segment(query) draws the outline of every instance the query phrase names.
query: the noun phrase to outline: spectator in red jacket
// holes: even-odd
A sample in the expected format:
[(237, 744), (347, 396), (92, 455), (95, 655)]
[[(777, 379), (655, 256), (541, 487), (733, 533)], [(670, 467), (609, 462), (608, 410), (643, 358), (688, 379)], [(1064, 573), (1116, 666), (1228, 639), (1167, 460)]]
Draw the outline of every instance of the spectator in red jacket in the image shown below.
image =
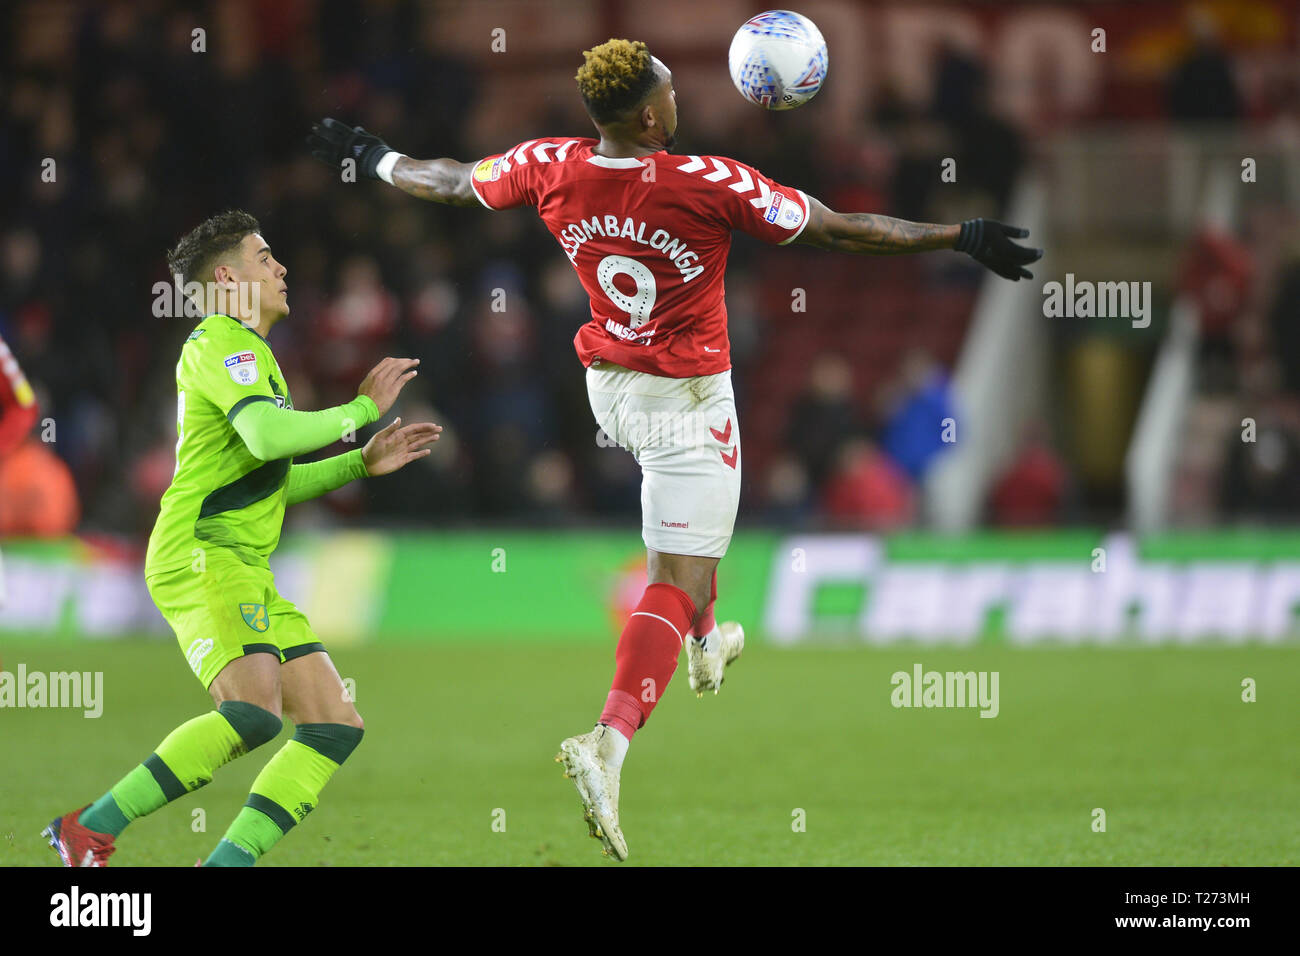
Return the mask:
[(826, 486), (823, 501), (825, 513), (837, 524), (862, 530), (889, 531), (904, 527), (911, 523), (915, 514), (915, 493), (906, 473), (887, 455), (881, 452), (875, 444), (865, 439), (854, 439), (844, 443), (837, 457), (836, 465)]
[(1044, 527), (1061, 523), (1067, 493), (1068, 473), (1060, 457), (1052, 446), (1046, 425), (1038, 420), (1027, 425), (1017, 456), (995, 484), (990, 499), (993, 523), (1003, 527)]

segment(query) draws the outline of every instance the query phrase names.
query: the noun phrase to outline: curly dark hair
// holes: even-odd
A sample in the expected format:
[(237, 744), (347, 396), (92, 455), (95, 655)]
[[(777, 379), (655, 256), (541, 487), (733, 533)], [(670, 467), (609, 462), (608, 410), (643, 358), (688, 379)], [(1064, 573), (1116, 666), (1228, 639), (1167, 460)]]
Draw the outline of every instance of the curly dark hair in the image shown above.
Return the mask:
[(239, 245), (246, 236), (262, 231), (257, 219), (245, 211), (232, 209), (210, 217), (179, 240), (176, 246), (167, 253), (167, 263), (173, 274), (179, 277), (179, 282), (204, 281), (210, 278), (219, 258)]
[(595, 122), (603, 124), (619, 120), (630, 110), (639, 105), (656, 84), (656, 77), (650, 52), (644, 42), (613, 38), (583, 53), (584, 60), (575, 77), (587, 111)]

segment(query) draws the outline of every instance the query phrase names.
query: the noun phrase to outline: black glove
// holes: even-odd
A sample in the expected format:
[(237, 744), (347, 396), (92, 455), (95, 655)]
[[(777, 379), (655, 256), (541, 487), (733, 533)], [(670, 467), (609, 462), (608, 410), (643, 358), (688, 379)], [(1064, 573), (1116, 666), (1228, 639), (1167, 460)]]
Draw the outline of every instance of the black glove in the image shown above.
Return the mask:
[(1044, 250), (1024, 247), (1010, 240), (1014, 238), (1026, 238), (1029, 230), (1009, 226), (994, 220), (979, 218), (962, 222), (955, 250), (965, 252), (1000, 276), (1015, 281), (1024, 278), (1032, 278), (1032, 274), (1022, 266), (1036, 261), (1042, 257)]
[(360, 174), (370, 178), (378, 178), (376, 171), (377, 165), (384, 155), (392, 151), (378, 136), (368, 133), (361, 127), (350, 128), (330, 117), (312, 126), (312, 133), (306, 141), (314, 157), (327, 165), (337, 169), (345, 159), (353, 159)]

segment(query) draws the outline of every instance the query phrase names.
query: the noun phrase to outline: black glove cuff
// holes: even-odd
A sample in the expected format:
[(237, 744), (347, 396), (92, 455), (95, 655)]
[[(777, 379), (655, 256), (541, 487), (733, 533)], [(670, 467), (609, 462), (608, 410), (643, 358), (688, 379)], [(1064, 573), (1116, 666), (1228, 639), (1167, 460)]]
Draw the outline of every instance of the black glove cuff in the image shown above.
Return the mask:
[(359, 165), (361, 173), (370, 178), (379, 178), (376, 171), (379, 163), (385, 155), (393, 150), (385, 145), (378, 145), (365, 150), (362, 154)]
[(984, 222), (982, 218), (964, 221), (961, 225), (959, 235), (954, 248), (957, 251), (973, 254), (981, 245), (984, 232)]

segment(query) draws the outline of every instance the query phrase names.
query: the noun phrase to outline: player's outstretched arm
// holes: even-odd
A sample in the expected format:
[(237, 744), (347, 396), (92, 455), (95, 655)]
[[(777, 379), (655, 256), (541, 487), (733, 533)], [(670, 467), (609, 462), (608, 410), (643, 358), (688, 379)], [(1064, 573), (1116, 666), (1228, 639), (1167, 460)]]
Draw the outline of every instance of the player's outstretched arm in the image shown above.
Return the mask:
[(250, 396), (232, 409), (232, 424), (254, 456), (264, 461), (278, 460), (317, 450), (338, 441), (358, 428), (376, 421), (389, 410), (405, 384), (415, 377), (419, 359), (389, 357), (377, 364), (359, 386), (357, 397), (350, 403), (319, 411), (305, 412), (280, 407), (267, 396)]
[(446, 204), (468, 206), (479, 205), (470, 183), (473, 165), (449, 159), (416, 160), (392, 150), (380, 137), (367, 132), (361, 127), (349, 127), (330, 117), (315, 124), (307, 142), (314, 157), (334, 169), (342, 169), (350, 162), (355, 173), (368, 178), (383, 180), (418, 198)]
[(459, 206), (480, 206), (471, 186), (472, 163), (458, 163), (451, 159), (417, 160), (403, 155), (397, 161), (391, 173), (391, 183), (406, 193), (421, 199)]
[(317, 411), (301, 411), (279, 407), (274, 401), (262, 400), (251, 402), (235, 410), (231, 423), (252, 455), (262, 461), (275, 461), (308, 453), (330, 445), (359, 428), (378, 420), (379, 414), (373, 402), (359, 395), (353, 402)]
[(1040, 259), (1044, 250), (1021, 246), (1011, 239), (1028, 237), (1028, 230), (1009, 226), (991, 219), (973, 219), (958, 225), (942, 225), (912, 222), (878, 214), (834, 212), (816, 199), (809, 197), (810, 210), (809, 221), (796, 242), (830, 250), (873, 255), (887, 255), (950, 249), (967, 253), (1002, 277), (1015, 281), (1033, 276), (1024, 266)]
[(291, 465), (287, 483), (287, 503), (291, 505), (315, 498), (334, 490), (355, 479), (392, 473), (410, 463), (431, 453), (430, 445), (440, 439), (441, 426), (433, 423), (418, 423), (401, 427), (400, 417), (372, 437), (363, 448), (315, 462)]

